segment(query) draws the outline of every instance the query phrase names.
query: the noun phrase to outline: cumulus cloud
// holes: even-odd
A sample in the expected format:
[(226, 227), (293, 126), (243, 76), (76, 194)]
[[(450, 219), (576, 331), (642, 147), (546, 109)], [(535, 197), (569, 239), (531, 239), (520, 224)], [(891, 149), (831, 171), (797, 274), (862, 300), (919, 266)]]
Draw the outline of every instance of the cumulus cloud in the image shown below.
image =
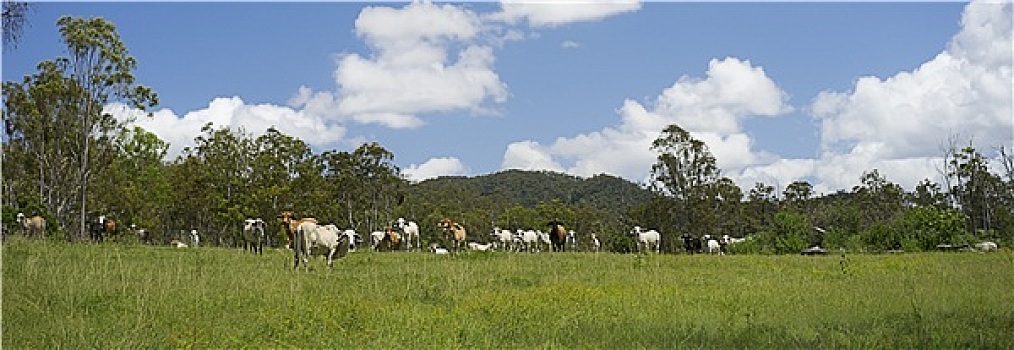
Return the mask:
[(352, 53), (341, 56), (338, 60), (335, 75), (338, 88), (334, 103), (338, 114), (349, 116), (360, 123), (375, 123), (394, 128), (413, 128), (424, 124), (418, 115), (423, 113), (466, 110), (478, 113), (490, 113), (489, 102), (503, 103), (509, 94), (507, 88), (493, 68), (495, 56), (491, 47), (477, 43), (477, 37), (482, 30), (482, 22), (476, 14), (462, 7), (424, 3), (413, 3), (399, 9), (386, 7), (366, 7), (356, 20), (356, 33), (366, 41), (374, 54), (367, 57)]
[(580, 176), (590, 176), (600, 173), (609, 173), (637, 180), (646, 179), (648, 172), (656, 157), (650, 150), (651, 143), (665, 127), (671, 124), (679, 124), (697, 138), (706, 141), (723, 168), (740, 169), (747, 166), (770, 161), (775, 156), (753, 150), (751, 137), (742, 132), (741, 120), (756, 116), (776, 116), (793, 110), (786, 102), (788, 97), (766, 74), (762, 68), (753, 66), (749, 61), (732, 58), (711, 61), (705, 78), (683, 77), (660, 94), (650, 107), (633, 100), (627, 100), (619, 110), (619, 125), (607, 127), (600, 131), (559, 138), (546, 147), (533, 141), (522, 141), (509, 145), (504, 157), (503, 167), (538, 168), (550, 170), (561, 169)]
[(210, 102), (207, 108), (189, 112), (181, 116), (168, 109), (161, 109), (153, 112), (151, 119), (143, 111), (118, 103), (107, 105), (104, 109), (104, 113), (108, 113), (122, 120), (134, 120), (134, 124), (154, 133), (161, 139), (170, 143), (167, 161), (181, 154), (183, 148), (194, 146), (194, 138), (201, 134), (201, 128), (210, 122), (215, 127), (229, 127), (235, 130), (242, 129), (257, 136), (272, 127), (286, 134), (299, 138), (312, 145), (335, 145), (345, 140), (346, 129), (344, 125), (329, 122), (302, 109), (266, 104), (248, 104), (238, 97), (230, 98), (217, 98)]
[[(840, 169), (847, 177), (831, 171), (816, 172), (818, 180), (830, 188), (847, 188), (858, 182), (860, 172), (876, 168), (894, 181), (910, 187), (922, 179), (935, 177), (934, 163), (939, 163), (940, 146), (951, 134), (974, 140), (981, 152), (997, 145), (1010, 145), (1014, 129), (1012, 83), (1011, 2), (972, 2), (966, 7), (961, 20), (962, 30), (952, 38), (946, 49), (911, 72), (902, 72), (887, 78), (861, 77), (850, 92), (821, 92), (811, 105), (812, 112), (821, 122), (821, 145), (825, 154), (820, 161), (822, 169)], [(842, 168), (838, 164), (850, 164)]]
[(665, 126), (676, 123), (709, 145), (724, 174), (746, 189), (758, 181), (783, 188), (790, 182), (802, 179), (810, 181), (818, 192), (830, 192), (855, 186), (864, 172), (876, 169), (893, 181), (909, 189), (924, 178), (936, 178), (940, 160), (940, 146), (951, 134), (973, 140), (977, 149), (987, 154), (992, 146), (1011, 145), (1014, 130), (1012, 80), (1011, 2), (971, 2), (963, 13), (960, 30), (941, 53), (912, 71), (905, 71), (886, 78), (860, 77), (850, 92), (824, 91), (805, 109), (820, 122), (821, 155), (812, 159), (788, 159), (756, 148), (750, 136), (742, 131), (744, 117), (780, 116), (794, 109), (786, 104), (787, 96), (761, 68), (739, 59), (712, 60), (705, 78), (683, 76), (647, 105), (629, 99), (617, 110), (621, 121), (600, 131), (559, 138), (549, 145), (523, 141), (510, 145), (504, 155), (504, 167), (519, 166), (529, 156), (528, 168), (560, 169), (583, 177), (605, 172), (636, 180), (645, 179), (655, 157), (648, 150), (651, 142)]
[(416, 182), (432, 178), (443, 176), (452, 176), (465, 175), (469, 173), (467, 166), (459, 159), (454, 157), (440, 157), (433, 158), (419, 165), (413, 164), (401, 171), (410, 181)]
[(566, 1), (556, 0), (554, 1), (506, 1), (501, 3), (502, 11), (490, 17), (512, 24), (525, 20), (533, 27), (553, 27), (578, 22), (597, 21), (615, 15), (639, 10), (641, 6), (640, 1), (598, 1), (594, 2), (582, 1)]

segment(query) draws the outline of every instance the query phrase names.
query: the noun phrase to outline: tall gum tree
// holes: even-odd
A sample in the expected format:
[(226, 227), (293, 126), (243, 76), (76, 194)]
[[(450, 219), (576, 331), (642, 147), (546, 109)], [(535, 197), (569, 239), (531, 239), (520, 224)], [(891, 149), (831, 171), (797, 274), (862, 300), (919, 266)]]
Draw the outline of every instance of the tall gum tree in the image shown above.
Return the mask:
[[(77, 213), (78, 239), (87, 235), (89, 184), (108, 162), (99, 161), (116, 155), (115, 139), (122, 131), (126, 122), (102, 112), (103, 106), (115, 101), (143, 110), (153, 107), (159, 102), (156, 93), (148, 87), (136, 84), (133, 72), (137, 64), (136, 59), (129, 55), (113, 24), (101, 18), (88, 19), (64, 16), (56, 22), (67, 56), (41, 62), (38, 66), (39, 72), (25, 77), (21, 83), (4, 82), (4, 119), (12, 153), (24, 152), (12, 157), (28, 168), (23, 172), (34, 177), (29, 181), (38, 185), (37, 193), (48, 209), (65, 227)], [(79, 200), (73, 205), (69, 199), (75, 197)]]

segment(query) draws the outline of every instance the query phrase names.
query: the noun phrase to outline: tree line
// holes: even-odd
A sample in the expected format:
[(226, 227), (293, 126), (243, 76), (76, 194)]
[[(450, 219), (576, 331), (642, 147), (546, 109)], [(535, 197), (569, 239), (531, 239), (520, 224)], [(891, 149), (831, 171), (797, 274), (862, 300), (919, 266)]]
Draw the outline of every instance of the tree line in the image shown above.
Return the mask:
[[(610, 251), (631, 251), (635, 245), (627, 233), (633, 225), (657, 229), (663, 234), (663, 251), (678, 252), (680, 236), (755, 237), (736, 249), (758, 252), (795, 253), (810, 245), (857, 250), (929, 250), (940, 244), (957, 244), (986, 239), (1014, 244), (1014, 163), (1004, 147), (999, 148), (1002, 174), (992, 173), (989, 160), (973, 147), (958, 147), (952, 139), (941, 165), (942, 184), (925, 180), (909, 193), (873, 168), (862, 175), (858, 187), (817, 196), (811, 184), (800, 179), (780, 190), (760, 182), (746, 192), (721, 173), (707, 145), (676, 124), (666, 128), (650, 147), (657, 157), (648, 184), (639, 185), (605, 174), (586, 179), (550, 172), (508, 171), (474, 178), (446, 177), (411, 184), (394, 163), (394, 154), (377, 143), (366, 143), (353, 150), (314, 152), (306, 142), (271, 128), (256, 136), (247, 130), (204, 125), (194, 144), (171, 161), (164, 161), (170, 145), (152, 133), (102, 112), (102, 107), (116, 101), (146, 111), (159, 104), (153, 89), (136, 83), (132, 72), (137, 63), (120, 40), (113, 25), (100, 18), (87, 19), (64, 17), (57, 22), (68, 55), (39, 63), (37, 72), (18, 81), (4, 81), (2, 199), (5, 230), (12, 231), (15, 213), (44, 216), (49, 222), (48, 235), (74, 241), (88, 240), (88, 224), (101, 214), (119, 221), (125, 236), (129, 226), (147, 229), (153, 242), (166, 242), (194, 229), (202, 234), (202, 242), (226, 246), (236, 245), (242, 220), (252, 216), (272, 221), (283, 209), (363, 233), (381, 229), (400, 217), (418, 221), (425, 241), (442, 240), (435, 223), (444, 216), (466, 225), (475, 241), (488, 241), (491, 229), (541, 229), (550, 220), (561, 220), (577, 232), (584, 248), (593, 232)], [(282, 245), (280, 233), (269, 244)]]

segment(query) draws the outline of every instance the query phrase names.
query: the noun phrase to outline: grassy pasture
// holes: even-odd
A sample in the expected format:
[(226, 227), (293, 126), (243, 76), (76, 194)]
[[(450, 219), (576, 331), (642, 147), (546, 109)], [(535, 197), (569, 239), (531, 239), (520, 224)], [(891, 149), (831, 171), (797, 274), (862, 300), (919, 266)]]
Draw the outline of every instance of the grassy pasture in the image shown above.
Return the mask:
[(997, 253), (932, 253), (889, 255), (771, 256), (633, 255), (577, 253), (554, 254), (468, 253), (445, 257), (420, 253), (352, 253), (329, 271), (321, 259), (313, 260), (309, 272), (291, 270), (291, 254), (273, 249), (258, 257), (238, 250), (214, 248), (181, 249), (132, 245), (90, 245), (11, 238), (2, 247), (2, 348), (238, 348), (242, 347), (465, 348), (944, 348), (1008, 349), (1014, 346), (1014, 254), (1008, 251)]

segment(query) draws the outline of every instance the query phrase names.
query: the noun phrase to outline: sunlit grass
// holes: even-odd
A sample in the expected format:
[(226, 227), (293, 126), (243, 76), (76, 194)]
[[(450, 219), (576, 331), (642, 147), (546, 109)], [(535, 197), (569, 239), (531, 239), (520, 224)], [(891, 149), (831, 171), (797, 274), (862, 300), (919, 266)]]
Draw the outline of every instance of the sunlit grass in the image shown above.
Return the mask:
[(795, 256), (695, 256), (671, 255), (463, 253), (452, 257), (419, 253), (353, 253), (328, 270), (321, 259), (313, 260), (309, 272), (291, 270), (291, 254), (270, 249), (262, 256), (221, 248), (176, 249), (167, 247), (68, 244), (63, 242), (29, 241), (13, 237), (3, 245), (3, 348), (233, 348), (240, 347), (475, 348), (532, 347), (595, 348), (828, 348), (1010, 348), (1014, 342), (1014, 254), (944, 253), (807, 257)]

